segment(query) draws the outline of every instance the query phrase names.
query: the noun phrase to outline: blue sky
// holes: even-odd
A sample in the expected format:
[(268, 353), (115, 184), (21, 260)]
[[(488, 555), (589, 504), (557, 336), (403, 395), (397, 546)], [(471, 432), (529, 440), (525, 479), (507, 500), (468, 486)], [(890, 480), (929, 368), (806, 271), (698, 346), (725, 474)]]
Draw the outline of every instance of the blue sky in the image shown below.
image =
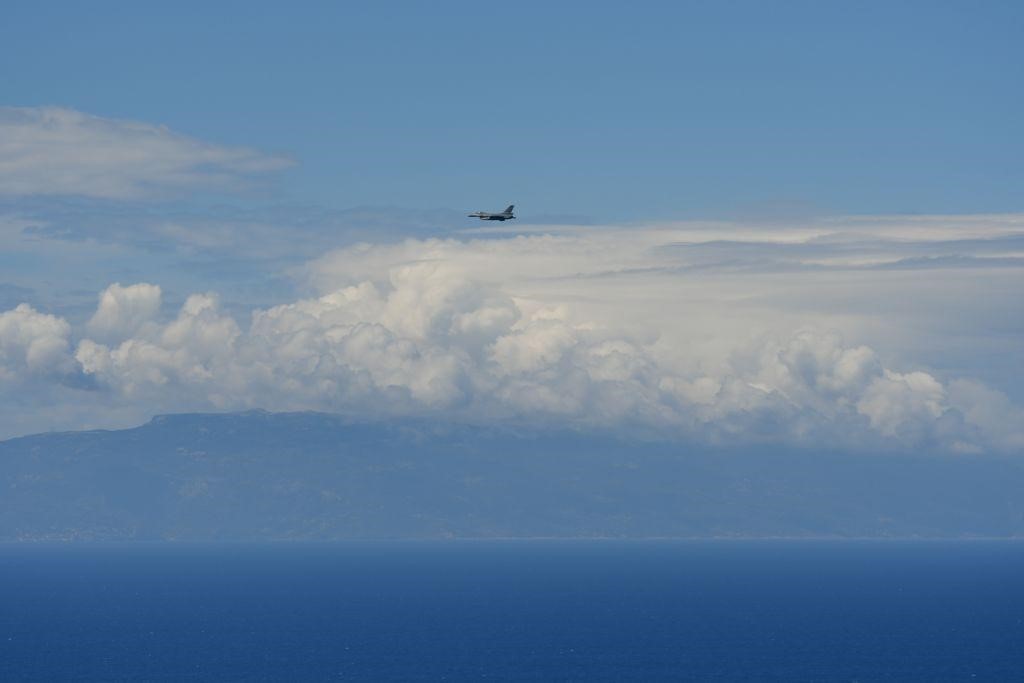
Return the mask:
[[(556, 3), (260, 4), (22, 3), (6, 3), (0, 31), (0, 437), (45, 430), (130, 426), (161, 412), (250, 409), (317, 410), (382, 419), (415, 416), (474, 423), (553, 424), (721, 444), (764, 444), (972, 454), (1024, 453), (1024, 136), (1021, 125), (1024, 7), (1018, 3)], [(465, 217), (467, 210), (500, 209), (513, 201), (519, 220), (496, 228)]]
[(100, 116), (160, 123), (197, 138), (288, 154), (301, 162), (276, 185), (270, 199), (343, 208), (362, 205), (472, 209), (514, 202), (537, 215), (585, 215), (601, 221), (781, 213), (967, 213), (1020, 211), (1024, 150), (1021, 127), (1024, 9), (1016, 2), (824, 3), (820, 2), (612, 3), (261, 3), (10, 3), (0, 30), (0, 80), (6, 105), (61, 105)]

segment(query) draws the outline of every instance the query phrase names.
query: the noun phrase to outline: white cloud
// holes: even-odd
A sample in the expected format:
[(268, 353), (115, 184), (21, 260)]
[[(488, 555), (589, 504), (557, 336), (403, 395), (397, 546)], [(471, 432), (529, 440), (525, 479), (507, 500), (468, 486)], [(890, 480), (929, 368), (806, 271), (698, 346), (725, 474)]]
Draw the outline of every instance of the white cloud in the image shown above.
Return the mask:
[(100, 296), (98, 308), (88, 323), (88, 331), (91, 337), (103, 341), (117, 341), (134, 336), (145, 324), (154, 320), (160, 309), (162, 292), (159, 286), (143, 283), (123, 287), (118, 283), (113, 283)]
[[(1024, 447), (1022, 409), (997, 390), (957, 373), (928, 369), (915, 354), (926, 338), (941, 358), (942, 341), (969, 333), (951, 312), (975, 311), (949, 295), (954, 284), (916, 269), (881, 272), (857, 266), (806, 268), (803, 262), (842, 252), (853, 261), (865, 251), (907, 253), (935, 237), (900, 228), (901, 242), (890, 245), (876, 224), (872, 239), (856, 224), (847, 231), (736, 229), (721, 224), (651, 228), (578, 230), (503, 239), (411, 240), (389, 245), (359, 245), (325, 255), (307, 269), (322, 295), (255, 311), (246, 325), (223, 312), (213, 294), (193, 294), (170, 321), (159, 322), (160, 289), (154, 285), (112, 285), (101, 296), (97, 312), (76, 338), (65, 322), (24, 306), (2, 315), (32, 317), (39, 331), (4, 345), (3, 365), (9, 373), (54, 377), (72, 370), (96, 383), (87, 400), (95, 402), (94, 421), (111, 409), (120, 420), (132, 405), (141, 417), (163, 411), (247, 408), (331, 410), (368, 416), (431, 415), (444, 419), (570, 425), (585, 429), (641, 430), (667, 437), (731, 444), (758, 441), (867, 450), (922, 447), (959, 452), (1020, 452)], [(1008, 283), (1022, 284), (1019, 268), (970, 271), (972, 302), (981, 291), (994, 314), (1017, 305)], [(1015, 222), (988, 220), (986, 237), (971, 247), (978, 254), (1017, 229)], [(56, 339), (43, 353), (30, 366), (27, 349), (35, 338)], [(766, 269), (758, 258), (743, 255), (752, 247), (788, 265)], [(39, 370), (52, 365), (66, 367), (52, 376)], [(935, 335), (916, 335), (921, 326), (934, 326)], [(77, 338), (73, 361), (66, 349)], [(722, 244), (741, 235), (749, 242)]]
[(250, 176), (282, 169), (293, 164), (287, 159), (245, 148), (220, 146), (193, 139), (162, 126), (133, 121), (103, 118), (68, 109), (53, 107), (25, 108), (0, 106), (0, 195), (72, 195), (116, 199), (136, 198), (194, 189), (230, 190), (242, 186)]
[(882, 375), (873, 379), (856, 404), (858, 412), (868, 417), (872, 426), (886, 436), (901, 436), (908, 430), (917, 430), (942, 416), (948, 409), (945, 387), (932, 376), (924, 372), (912, 372), (905, 375), (886, 369)]
[(27, 304), (22, 304), (11, 310), (0, 313), (0, 385), (12, 386), (22, 382), (33, 376), (45, 376), (59, 378), (76, 370), (70, 355), (70, 325), (63, 319), (37, 311)]
[[(1024, 408), (1014, 404), (1003, 394), (972, 380), (959, 379), (951, 382), (948, 388), (948, 400), (950, 405), (960, 411), (966, 423), (1006, 450), (1024, 452)], [(966, 444), (967, 450), (976, 450), (975, 444)], [(966, 442), (961, 442), (960, 446), (964, 447)]]

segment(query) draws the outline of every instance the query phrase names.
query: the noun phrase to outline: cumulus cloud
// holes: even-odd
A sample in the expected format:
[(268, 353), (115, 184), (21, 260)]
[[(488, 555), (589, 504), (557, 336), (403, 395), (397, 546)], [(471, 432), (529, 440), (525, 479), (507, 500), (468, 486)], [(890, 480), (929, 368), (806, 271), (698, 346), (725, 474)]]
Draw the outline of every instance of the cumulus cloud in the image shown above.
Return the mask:
[(118, 199), (140, 198), (198, 188), (218, 190), (238, 189), (251, 176), (285, 168), (293, 164), (288, 159), (241, 147), (227, 147), (200, 141), (158, 125), (133, 121), (103, 118), (59, 107), (22, 108), (0, 106), (0, 195), (77, 195), (97, 198)]
[[(318, 295), (257, 310), (243, 323), (222, 310), (215, 294), (194, 294), (169, 318), (161, 317), (159, 286), (112, 284), (101, 296), (95, 315), (77, 334), (64, 321), (23, 306), (2, 315), (18, 320), (3, 327), (2, 363), (8, 374), (54, 378), (72, 372), (88, 379), (97, 415), (134, 406), (142, 415), (175, 410), (264, 408), (274, 410), (317, 409), (374, 417), (428, 414), (443, 419), (619, 430), (721, 444), (761, 442), (864, 449), (923, 448), (960, 452), (1019, 452), (1024, 446), (1022, 411), (1008, 396), (979, 381), (924, 367), (912, 348), (900, 346), (924, 321), (951, 317), (927, 296), (946, 296), (943, 288), (914, 270), (862, 278), (862, 267), (766, 269), (710, 266), (708, 251), (725, 238), (783, 248), (780, 259), (818, 259), (836, 252), (807, 245), (840, 243), (847, 259), (856, 260), (852, 244), (871, 239), (877, 252), (884, 239), (869, 232), (823, 234), (819, 230), (741, 231), (717, 224), (612, 230), (564, 230), (503, 238), (410, 240), (388, 245), (358, 245), (327, 254), (307, 267)], [(884, 307), (898, 298), (891, 296), (869, 310), (860, 303), (888, 289), (915, 296), (916, 317)], [(909, 227), (903, 240), (948, 239), (931, 224)], [(1005, 267), (992, 275), (1002, 289), (1021, 273)], [(1007, 237), (1005, 221), (980, 241)]]
[[(948, 389), (949, 405), (955, 408), (970, 427), (1007, 450), (1024, 452), (1024, 408), (1011, 402), (1007, 396), (976, 381), (967, 379), (957, 379), (950, 383)], [(953, 447), (970, 452), (979, 450), (976, 442), (966, 440), (956, 442)]]
[(0, 385), (21, 389), (17, 385), (34, 376), (60, 378), (74, 372), (76, 368), (70, 355), (70, 325), (63, 319), (37, 311), (27, 304), (22, 304), (11, 310), (0, 313)]
[(143, 283), (123, 287), (118, 283), (113, 283), (100, 296), (98, 308), (88, 323), (88, 331), (91, 337), (103, 341), (117, 341), (133, 336), (147, 323), (151, 322), (159, 312), (162, 293), (159, 286)]
[(873, 378), (870, 384), (857, 403), (858, 412), (868, 417), (872, 426), (885, 435), (896, 436), (906, 429), (915, 429), (940, 417), (947, 409), (945, 388), (932, 376), (923, 372), (913, 372), (905, 374), (885, 370), (882, 376)]
[[(848, 345), (836, 332), (800, 328), (784, 338), (764, 338), (735, 353), (724, 365), (698, 372), (679, 371), (660, 361), (654, 346), (632, 338), (626, 331), (569, 320), (568, 309), (520, 307), (513, 297), (461, 278), (432, 262), (396, 267), (385, 284), (362, 282), (316, 298), (255, 312), (247, 331), (219, 311), (210, 295), (193, 295), (172, 321), (111, 347), (84, 338), (75, 352), (83, 372), (97, 379), (105, 389), (127, 399), (159, 402), (171, 396), (198, 407), (311, 408), (382, 415), (433, 414), (455, 419), (560, 422), (587, 428), (652, 428), (671, 438), (694, 438), (723, 443), (769, 440), (815, 445), (932, 445), (949, 437), (948, 448), (973, 442), (978, 449), (1012, 445), (1013, 435), (1002, 434), (984, 419), (998, 393), (986, 388), (980, 400), (961, 387), (958, 408), (950, 402), (947, 389), (936, 377), (921, 371), (903, 373), (885, 368), (872, 348)], [(942, 420), (955, 412), (978, 428), (949, 433)], [(484, 321), (465, 334), (466, 319)]]

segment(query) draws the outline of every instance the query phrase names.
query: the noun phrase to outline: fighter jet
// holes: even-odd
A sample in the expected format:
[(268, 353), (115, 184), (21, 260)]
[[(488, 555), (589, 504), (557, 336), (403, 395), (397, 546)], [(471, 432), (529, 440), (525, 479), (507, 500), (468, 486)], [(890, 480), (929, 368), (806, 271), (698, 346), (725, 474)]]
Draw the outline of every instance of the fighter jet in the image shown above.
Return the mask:
[(516, 218), (513, 214), (514, 205), (509, 205), (502, 213), (491, 213), (480, 211), (474, 213), (468, 214), (468, 217), (474, 217), (488, 221), (503, 221)]

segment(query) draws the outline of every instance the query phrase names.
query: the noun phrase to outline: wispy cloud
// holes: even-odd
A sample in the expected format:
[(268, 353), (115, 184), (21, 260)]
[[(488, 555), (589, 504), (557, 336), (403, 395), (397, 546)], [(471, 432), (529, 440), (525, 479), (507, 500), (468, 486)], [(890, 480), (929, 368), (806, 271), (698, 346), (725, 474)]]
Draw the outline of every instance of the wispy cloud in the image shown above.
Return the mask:
[(161, 126), (148, 123), (98, 117), (69, 109), (54, 107), (30, 108), (0, 107), (0, 195), (72, 195), (112, 199), (135, 199), (172, 194), (198, 189), (219, 191), (241, 189), (254, 176), (286, 168), (294, 164), (290, 159), (242, 147), (230, 147), (203, 142)]

